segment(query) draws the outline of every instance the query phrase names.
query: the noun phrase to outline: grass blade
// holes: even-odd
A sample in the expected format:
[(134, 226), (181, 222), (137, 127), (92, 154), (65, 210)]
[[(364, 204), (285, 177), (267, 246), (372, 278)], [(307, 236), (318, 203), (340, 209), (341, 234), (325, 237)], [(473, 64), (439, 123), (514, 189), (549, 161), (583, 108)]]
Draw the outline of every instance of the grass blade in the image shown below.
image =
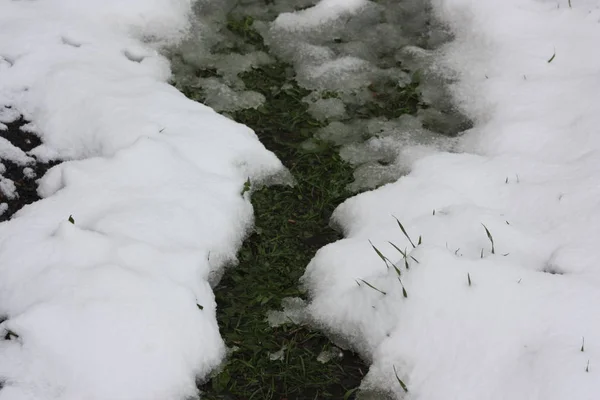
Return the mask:
[(393, 367), (396, 378), (398, 382), (404, 391), (408, 393), (408, 389), (406, 385), (400, 378), (398, 375), (395, 365)]
[(387, 257), (383, 255), (381, 251), (376, 247), (373, 244), (369, 239), (369, 242), (373, 249), (376, 253), (384, 262), (385, 263), (387, 268), (389, 269), (389, 264), (393, 264)]
[(487, 227), (483, 224), (482, 225), (484, 228), (488, 238), (490, 240), (491, 244), (491, 253), (494, 254), (495, 254), (495, 250), (494, 241), (492, 236), (490, 232)]
[(403, 251), (399, 248), (393, 243), (388, 241), (388, 243), (394, 247), (405, 259), (407, 256), (406, 252)]
[(407, 232), (399, 220), (394, 215), (394, 219), (396, 219), (398, 225), (405, 236), (406, 236), (413, 248), (416, 248), (416, 246), (415, 246)]
[(366, 284), (369, 287), (384, 295), (387, 295), (387, 293), (377, 288), (368, 282), (364, 280), (359, 278), (359, 280)]

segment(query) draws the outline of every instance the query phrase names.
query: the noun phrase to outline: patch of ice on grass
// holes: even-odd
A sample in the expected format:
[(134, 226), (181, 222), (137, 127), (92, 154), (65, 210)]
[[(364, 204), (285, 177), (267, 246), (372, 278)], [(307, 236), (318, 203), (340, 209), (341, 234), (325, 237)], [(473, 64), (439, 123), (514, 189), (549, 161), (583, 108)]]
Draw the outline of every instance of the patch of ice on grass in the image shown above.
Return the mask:
[(347, 117), (345, 106), (342, 100), (335, 98), (330, 98), (326, 99), (319, 99), (314, 102), (310, 102), (309, 105), (308, 111), (315, 119), (320, 120), (326, 120), (343, 119)]
[(269, 360), (272, 361), (281, 361), (283, 360), (285, 356), (285, 352), (287, 349), (286, 345), (279, 350), (275, 352), (269, 353)]
[(198, 80), (199, 87), (204, 91), (205, 103), (216, 111), (234, 111), (242, 109), (259, 108), (265, 101), (265, 97), (260, 93), (252, 91), (235, 91), (215, 78), (208, 78)]
[(305, 322), (306, 318), (305, 310), (306, 306), (306, 302), (302, 299), (297, 297), (289, 297), (282, 300), (282, 306), (283, 310), (281, 311), (272, 310), (267, 313), (267, 321), (271, 327), (277, 327), (288, 323), (297, 324), (301, 324)]
[(338, 348), (334, 346), (334, 347), (328, 350), (323, 350), (317, 357), (317, 361), (323, 364), (330, 362), (331, 360), (336, 358), (341, 359), (344, 355), (342, 351)]

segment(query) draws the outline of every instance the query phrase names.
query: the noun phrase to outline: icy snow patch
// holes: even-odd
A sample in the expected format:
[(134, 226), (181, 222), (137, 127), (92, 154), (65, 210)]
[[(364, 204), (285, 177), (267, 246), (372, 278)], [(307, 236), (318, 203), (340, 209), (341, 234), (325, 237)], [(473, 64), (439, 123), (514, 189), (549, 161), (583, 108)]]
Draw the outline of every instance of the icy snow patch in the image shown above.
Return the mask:
[[(457, 39), (435, 56), (440, 65), (452, 68), (457, 79), (451, 88), (455, 101), (477, 123), (457, 144), (458, 154), (434, 151), (413, 163), (410, 174), (389, 185), (347, 200), (334, 212), (333, 221), (347, 237), (318, 251), (302, 279), (312, 299), (307, 309), (312, 321), (346, 340), (373, 364), (361, 388), (378, 392), (377, 398), (407, 398), (398, 378), (406, 385), (410, 397), (428, 400), (447, 398), (539, 400), (595, 399), (600, 391), (599, 348), (590, 344), (600, 340), (600, 323), (592, 317), (600, 306), (599, 238), (600, 141), (597, 134), (600, 117), (594, 105), (598, 103), (600, 58), (589, 51), (600, 36), (600, 1), (573, 2), (573, 8), (548, 2), (512, 0), (499, 3), (464, 0), (434, 0), (435, 11), (453, 30)], [(371, 243), (389, 259), (386, 264), (375, 252)], [(336, 129), (323, 130), (324, 134), (335, 134)], [(355, 284), (359, 278), (370, 284)]]
[[(197, 396), (196, 378), (205, 378), (222, 360), (226, 352), (215, 318), (215, 301), (209, 282), (234, 256), (253, 221), (251, 203), (239, 194), (247, 178), (257, 183), (283, 170), (280, 162), (259, 143), (254, 132), (185, 97), (166, 82), (170, 74), (168, 61), (157, 52), (159, 45), (179, 39), (187, 27), (191, 4), (188, 0), (141, 0), (90, 2), (55, 0), (40, 2), (0, 1), (0, 72), (0, 106), (10, 105), (15, 114), (4, 106), (3, 120), (14, 119), (17, 111), (32, 123), (44, 143), (30, 152), (42, 160), (72, 159), (50, 169), (40, 180), (38, 192), (43, 199), (25, 207), (0, 226), (0, 316), (9, 317), (0, 324), (0, 336), (9, 339), (0, 342), (0, 400), (182, 399)], [(2, 141), (2, 156), (25, 164), (30, 158)], [(11, 182), (3, 178), (1, 185), (5, 196), (12, 192)]]

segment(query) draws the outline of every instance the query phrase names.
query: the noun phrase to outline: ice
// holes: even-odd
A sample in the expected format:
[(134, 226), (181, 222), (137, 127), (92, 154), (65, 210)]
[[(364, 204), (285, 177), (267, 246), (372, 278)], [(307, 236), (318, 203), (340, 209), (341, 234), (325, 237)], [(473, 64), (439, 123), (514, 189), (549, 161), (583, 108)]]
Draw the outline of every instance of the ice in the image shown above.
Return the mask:
[(269, 354), (269, 359), (272, 361), (283, 361), (285, 356), (285, 351), (288, 349), (284, 346), (281, 350)]
[(305, 311), (306, 305), (305, 301), (300, 298), (295, 297), (293, 298), (284, 298), (282, 301), (282, 311), (278, 311), (272, 310), (267, 313), (267, 321), (271, 327), (277, 327), (289, 323), (296, 324), (300, 324), (304, 323), (306, 318)]
[[(211, 286), (227, 264), (235, 264), (236, 252), (254, 222), (248, 196), (239, 195), (248, 178), (257, 185), (283, 170), (281, 163), (259, 143), (254, 132), (185, 97), (166, 82), (170, 76), (169, 61), (158, 52), (166, 45), (174, 45), (188, 31), (192, 4), (186, 0), (154, 0), (102, 1), (51, 0), (40, 2), (2, 0), (0, 4), (0, 104), (4, 120), (15, 120), (18, 111), (41, 139), (43, 144), (26, 154), (2, 141), (0, 156), (24, 166), (30, 161), (64, 160), (39, 179), (38, 193), (43, 199), (25, 206), (0, 226), (0, 336), (0, 400), (184, 399), (197, 397), (196, 379), (205, 379), (220, 364), (226, 353), (215, 318), (215, 303)], [(3, 178), (1, 184), (4, 197), (13, 193), (15, 183)]]
[[(451, 149), (454, 142), (444, 136), (455, 136), (471, 126), (469, 120), (458, 112), (447, 87), (456, 77), (440, 64), (437, 50), (452, 37), (447, 28), (432, 16), (428, 2), (408, 1), (312, 1), (300, 2), (286, 1), (265, 3), (258, 0), (247, 0), (239, 2), (202, 2), (197, 4), (195, 24), (187, 40), (173, 51), (175, 85), (220, 112), (232, 112), (246, 108), (260, 107), (264, 98), (255, 92), (248, 93), (244, 83), (243, 74), (268, 65), (285, 68), (287, 77), (311, 92), (305, 99), (309, 105), (308, 113), (316, 119), (325, 122), (344, 121), (345, 131), (339, 129), (334, 133), (323, 128), (318, 137), (339, 144), (361, 143), (379, 135), (365, 132), (366, 119), (377, 108), (387, 111), (395, 106), (388, 100), (410, 86), (428, 108), (419, 112), (419, 134), (399, 136), (396, 144), (388, 141), (395, 154), (390, 156), (390, 150), (367, 142), (362, 144), (364, 152), (371, 153), (384, 149), (375, 161), (384, 160), (386, 165), (370, 164), (366, 165), (356, 164), (357, 169), (351, 189), (357, 191), (374, 188), (394, 180), (410, 171), (410, 163), (436, 149)], [(431, 132), (442, 136), (438, 142), (423, 145), (417, 135), (431, 136)], [(320, 146), (311, 138), (304, 145), (308, 152)], [(272, 88), (273, 93), (285, 88)]]
[(319, 99), (314, 102), (310, 102), (309, 105), (308, 111), (315, 119), (320, 120), (328, 120), (343, 119), (347, 118), (347, 116), (344, 102), (342, 100), (335, 98), (329, 98), (327, 99)]
[(343, 352), (338, 348), (334, 346), (332, 349), (328, 350), (323, 350), (317, 357), (317, 361), (324, 364), (327, 363), (333, 359), (338, 358), (343, 358)]
[[(593, 107), (598, 101), (598, 80), (595, 72), (600, 66), (600, 58), (590, 51), (599, 33), (599, 1), (564, 3), (529, 1), (484, 2), (467, 0), (433, 0), (433, 10), (451, 29), (456, 39), (432, 55), (437, 69), (448, 69), (450, 99), (476, 124), (448, 148), (439, 148), (435, 141), (421, 144), (427, 151), (408, 162), (409, 173), (395, 182), (351, 198), (335, 210), (332, 223), (343, 231), (345, 238), (319, 250), (302, 279), (311, 297), (307, 310), (314, 325), (344, 340), (373, 364), (361, 387), (366, 398), (473, 399), (595, 399), (600, 391), (599, 370), (593, 367), (600, 361), (600, 349), (590, 344), (600, 340), (600, 325), (593, 315), (600, 306), (597, 238), (600, 233), (600, 209), (598, 202), (600, 142), (596, 136), (600, 117)], [(371, 146), (384, 145), (387, 135), (403, 138), (404, 128), (427, 129), (407, 121), (378, 121), (369, 132), (378, 133), (379, 138), (366, 141)], [(437, 116), (420, 113), (417, 121), (421, 123)], [(381, 260), (373, 246), (389, 260)]]
[(215, 78), (198, 79), (198, 84), (205, 94), (205, 103), (216, 111), (233, 111), (243, 109), (257, 108), (264, 103), (265, 97), (260, 93), (252, 91), (235, 91)]

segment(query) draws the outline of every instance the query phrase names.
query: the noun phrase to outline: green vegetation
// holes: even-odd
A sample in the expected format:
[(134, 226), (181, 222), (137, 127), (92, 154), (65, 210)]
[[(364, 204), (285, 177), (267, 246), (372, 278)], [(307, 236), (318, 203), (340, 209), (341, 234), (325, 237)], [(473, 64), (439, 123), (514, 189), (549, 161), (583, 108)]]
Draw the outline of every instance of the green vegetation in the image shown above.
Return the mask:
[[(271, 328), (265, 320), (267, 310), (279, 309), (283, 298), (302, 295), (298, 289), (298, 281), (316, 251), (325, 244), (339, 239), (338, 234), (327, 226), (334, 208), (348, 196), (345, 187), (352, 179), (352, 169), (339, 158), (336, 149), (324, 143), (309, 151), (303, 149), (301, 143), (311, 137), (322, 124), (309, 116), (306, 104), (300, 100), (309, 93), (294, 85), (286, 73), (286, 64), (276, 64), (251, 71), (241, 76), (248, 89), (260, 92), (267, 98), (267, 102), (257, 110), (250, 109), (232, 113), (234, 119), (253, 128), (266, 147), (275, 152), (297, 180), (294, 187), (282, 186), (266, 188), (252, 194), (256, 218), (255, 232), (245, 243), (239, 254), (240, 264), (229, 270), (216, 290), (219, 326), (227, 344), (239, 348), (230, 358), (223, 371), (203, 388), (207, 399), (314, 399), (341, 399), (350, 390), (358, 386), (366, 368), (356, 356), (346, 351), (343, 359), (333, 359), (327, 363), (317, 362), (317, 356), (324, 350), (328, 351), (333, 346), (323, 334), (306, 327), (291, 325)], [(268, 356), (284, 349), (283, 360), (273, 361)], [(272, 91), (273, 87), (280, 88), (287, 82), (289, 88)]]
[[(264, 188), (253, 193), (252, 198), (256, 219), (255, 231), (245, 242), (239, 254), (239, 265), (228, 270), (215, 290), (218, 322), (226, 344), (233, 350), (221, 372), (200, 387), (203, 399), (288, 399), (353, 399), (367, 368), (355, 354), (344, 350), (343, 356), (322, 363), (316, 359), (320, 353), (335, 348), (324, 334), (309, 327), (290, 324), (271, 328), (265, 319), (268, 310), (279, 310), (284, 297), (303, 296), (298, 287), (298, 281), (317, 249), (340, 238), (339, 234), (329, 227), (329, 219), (334, 209), (351, 194), (346, 188), (353, 178), (351, 166), (341, 160), (334, 145), (313, 139), (316, 131), (327, 124), (311, 117), (307, 110), (309, 105), (301, 100), (311, 92), (296, 85), (292, 66), (278, 62), (239, 75), (247, 88), (265, 95), (266, 101), (260, 108), (237, 111), (230, 114), (233, 119), (254, 129), (263, 144), (279, 157), (295, 178), (295, 185)], [(371, 89), (377, 99), (365, 107), (349, 110), (352, 118), (395, 117), (408, 112), (416, 112), (419, 102), (416, 79), (414, 84), (402, 89), (391, 90), (389, 86), (373, 85)], [(227, 29), (247, 44), (268, 52), (260, 35), (252, 29), (252, 18), (228, 21)], [(202, 89), (178, 85), (188, 97), (203, 101)], [(198, 77), (218, 76), (216, 70), (203, 70), (195, 72)], [(270, 355), (282, 351), (280, 360), (272, 360)], [(337, 93), (327, 93), (326, 97), (335, 97)], [(366, 281), (361, 282), (378, 291)], [(312, 146), (304, 145), (309, 138)]]

